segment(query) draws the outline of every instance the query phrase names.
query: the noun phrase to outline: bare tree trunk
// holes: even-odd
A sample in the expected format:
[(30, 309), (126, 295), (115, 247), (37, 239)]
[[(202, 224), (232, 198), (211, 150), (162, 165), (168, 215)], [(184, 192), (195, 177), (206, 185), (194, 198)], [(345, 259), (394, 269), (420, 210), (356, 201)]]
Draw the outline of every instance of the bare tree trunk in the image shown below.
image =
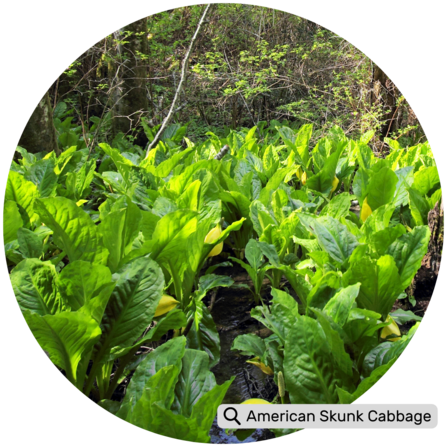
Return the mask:
[[(119, 74), (119, 85), (114, 91), (113, 122), (113, 130), (114, 136), (120, 132), (127, 134), (140, 123), (141, 116), (147, 114), (148, 110), (148, 102), (146, 90), (147, 74), (147, 60), (142, 60), (142, 55), (148, 55), (147, 26), (147, 17), (129, 25), (115, 33), (117, 39), (123, 39), (125, 43), (118, 45), (117, 52), (117, 58), (121, 68)], [(130, 32), (129, 36), (125, 36), (126, 32)]]
[(385, 122), (381, 129), (379, 130), (382, 140), (395, 130), (395, 114), (397, 106), (397, 99), (395, 95), (395, 87), (393, 83), (379, 66), (374, 65), (373, 74), (373, 104), (381, 103), (384, 111), (382, 118)]
[(410, 286), (410, 294), (417, 299), (423, 299), (430, 300), (432, 294), (434, 290), (439, 272), (441, 260), (443, 244), (444, 226), (444, 216), (443, 199), (428, 213), (428, 223), (431, 233), (427, 254), (425, 256), (422, 261), (421, 266), (413, 280)]
[(53, 113), (48, 92), (43, 97), (32, 114), (19, 140), (19, 146), (23, 147), (29, 152), (34, 153), (55, 151), (57, 154), (59, 151), (57, 141), (56, 131), (53, 122)]

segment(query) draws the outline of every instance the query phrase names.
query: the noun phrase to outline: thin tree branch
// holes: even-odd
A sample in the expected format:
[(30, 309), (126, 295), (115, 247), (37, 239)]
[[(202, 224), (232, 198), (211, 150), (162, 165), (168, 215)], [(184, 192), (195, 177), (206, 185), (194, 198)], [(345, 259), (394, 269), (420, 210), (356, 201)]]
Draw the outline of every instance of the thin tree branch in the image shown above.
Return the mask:
[(146, 157), (148, 156), (151, 149), (156, 146), (161, 136), (168, 124), (172, 116), (177, 102), (179, 98), (183, 83), (185, 79), (186, 75), (187, 67), (189, 58), (196, 40), (198, 36), (203, 23), (210, 8), (212, 4), (208, 4), (197, 26), (195, 34), (191, 40), (190, 45), (183, 61), (180, 81), (177, 88), (171, 107), (168, 113), (159, 130), (151, 143), (147, 146), (147, 153)]

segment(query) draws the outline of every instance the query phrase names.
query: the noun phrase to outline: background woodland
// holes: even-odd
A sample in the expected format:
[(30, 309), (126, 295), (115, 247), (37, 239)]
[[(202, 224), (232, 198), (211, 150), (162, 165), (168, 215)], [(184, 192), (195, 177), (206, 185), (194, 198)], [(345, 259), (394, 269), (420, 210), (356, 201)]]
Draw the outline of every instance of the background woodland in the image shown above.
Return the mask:
[[(384, 139), (397, 139), (402, 147), (424, 142), (425, 135), (411, 107), (388, 76), (353, 45), (319, 25), (288, 13), (256, 6), (232, 4), (214, 4), (210, 9), (187, 62), (186, 75), (172, 119), (173, 123), (188, 124), (188, 138), (195, 141), (205, 139), (208, 131), (224, 138), (233, 128), (274, 125), (281, 120), (294, 129), (311, 122), (314, 126), (313, 140), (323, 137), (334, 124), (340, 126), (348, 137), (355, 138), (370, 130), (376, 131), (371, 144), (375, 152), (382, 153), (388, 146)], [(183, 60), (205, 6), (199, 5), (171, 10), (142, 19), (114, 32), (90, 48), (69, 66), (54, 83), (37, 107), (27, 126), (19, 144), (31, 152), (48, 151), (69, 147), (74, 143), (92, 149), (100, 141), (124, 145), (148, 146), (148, 138), (142, 126), (155, 127), (166, 117), (180, 80)], [(53, 129), (51, 115), (56, 119)]]

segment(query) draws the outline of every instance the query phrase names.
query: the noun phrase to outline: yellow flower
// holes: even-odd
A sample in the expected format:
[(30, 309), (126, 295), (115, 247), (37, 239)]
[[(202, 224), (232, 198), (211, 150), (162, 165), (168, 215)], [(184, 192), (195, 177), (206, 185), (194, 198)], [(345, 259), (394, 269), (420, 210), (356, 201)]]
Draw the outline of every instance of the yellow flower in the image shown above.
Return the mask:
[(303, 171), (301, 167), (298, 167), (297, 172), (296, 170), (296, 175), (298, 179), (301, 179), (301, 177), (303, 173)]
[(339, 183), (339, 180), (335, 175), (334, 178), (332, 182), (332, 186), (331, 193), (333, 193), (337, 187)]
[(393, 342), (398, 340), (401, 339), (401, 333), (399, 328), (395, 321), (394, 321), (390, 315), (387, 316), (386, 322), (392, 321), (389, 325), (384, 327), (381, 332), (381, 337), (382, 339), (386, 339), (389, 341), (393, 341)]
[(256, 357), (252, 359), (247, 361), (247, 363), (253, 364), (261, 369), (261, 371), (268, 375), (274, 375), (274, 373), (272, 369), (271, 368), (260, 361), (259, 357)]
[(361, 210), (360, 217), (363, 222), (367, 221), (366, 220), (372, 213), (371, 207), (369, 206), (367, 202), (367, 198), (365, 198), (363, 202), (362, 208)]
[[(220, 236), (222, 232), (221, 225), (219, 224), (209, 232), (205, 238), (205, 243), (211, 244), (217, 240)], [(222, 251), (223, 247), (223, 242), (221, 242), (214, 247), (208, 255), (207, 257), (211, 257), (219, 255)]]
[(305, 172), (304, 171), (301, 177), (301, 181), (303, 185), (305, 185), (307, 181), (307, 173)]
[(155, 312), (154, 317), (158, 317), (167, 313), (176, 307), (180, 303), (172, 297), (167, 295), (163, 295), (157, 307)]
[(271, 403), (265, 400), (256, 398), (251, 398), (253, 399), (249, 399), (241, 403), (244, 404), (271, 404)]

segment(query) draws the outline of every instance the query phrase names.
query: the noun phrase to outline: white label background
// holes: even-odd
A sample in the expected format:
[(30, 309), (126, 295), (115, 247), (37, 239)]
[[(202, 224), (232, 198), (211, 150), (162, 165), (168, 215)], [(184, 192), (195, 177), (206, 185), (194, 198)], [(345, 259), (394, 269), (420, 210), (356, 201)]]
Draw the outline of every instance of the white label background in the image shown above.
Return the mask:
[(364, 404), (342, 405), (338, 404), (326, 405), (318, 404), (304, 405), (288, 404), (280, 405), (258, 404), (241, 404), (237, 405), (223, 404), (218, 407), (218, 427), (233, 429), (272, 428), (286, 429), (320, 428), (381, 429), (431, 429), (437, 427), (438, 415), (436, 406), (431, 404), (397, 404), (386, 404), (372, 405)]

